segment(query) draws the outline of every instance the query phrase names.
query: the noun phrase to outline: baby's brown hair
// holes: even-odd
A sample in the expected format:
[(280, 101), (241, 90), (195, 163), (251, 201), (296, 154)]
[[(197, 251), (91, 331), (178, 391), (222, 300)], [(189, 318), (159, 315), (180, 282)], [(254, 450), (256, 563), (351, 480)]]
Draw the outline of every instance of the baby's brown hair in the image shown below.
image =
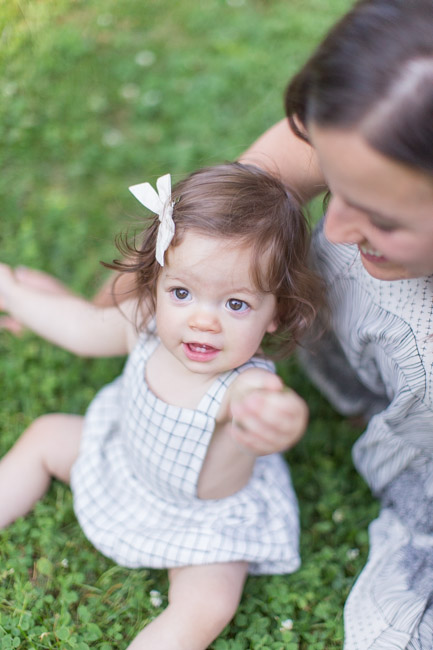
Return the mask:
[[(172, 191), (173, 211), (175, 233), (170, 246), (178, 246), (187, 233), (192, 231), (204, 236), (226, 240), (231, 244), (238, 242), (240, 247), (251, 247), (253, 264), (250, 270), (252, 279), (259, 290), (274, 294), (277, 302), (276, 313), (277, 330), (266, 336), (264, 343), (266, 353), (277, 358), (287, 356), (300, 341), (315, 317), (316, 313), (323, 301), (320, 281), (308, 267), (307, 261), (310, 239), (308, 223), (297, 200), (278, 179), (256, 167), (235, 162), (200, 169), (176, 184)], [(156, 241), (159, 224), (158, 215), (152, 215), (141, 235), (131, 243), (122, 235), (117, 239), (118, 248), (125, 257), (124, 261), (115, 260), (109, 267), (124, 273), (135, 273), (135, 291), (140, 301), (145, 300), (154, 310), (157, 282), (161, 268), (155, 257)]]

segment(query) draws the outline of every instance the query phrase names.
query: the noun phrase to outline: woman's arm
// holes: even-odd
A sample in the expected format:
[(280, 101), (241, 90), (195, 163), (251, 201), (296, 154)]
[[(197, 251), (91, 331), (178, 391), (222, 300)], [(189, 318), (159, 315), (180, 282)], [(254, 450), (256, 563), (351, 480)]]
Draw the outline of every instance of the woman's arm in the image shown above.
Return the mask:
[(101, 308), (75, 295), (55, 294), (33, 288), (19, 281), (10, 267), (0, 263), (0, 310), (5, 311), (17, 321), (44, 338), (78, 355), (95, 357), (123, 355), (129, 350), (135, 337), (135, 325), (133, 321), (135, 316), (136, 302), (132, 300), (122, 303), (121, 309), (115, 307)]
[(288, 120), (284, 119), (274, 125), (255, 141), (239, 158), (240, 162), (253, 164), (262, 168), (281, 179), (291, 189), (295, 191), (303, 202), (307, 202), (315, 196), (326, 190), (326, 184), (318, 164), (317, 157), (313, 148), (307, 143), (294, 134), (289, 125)]

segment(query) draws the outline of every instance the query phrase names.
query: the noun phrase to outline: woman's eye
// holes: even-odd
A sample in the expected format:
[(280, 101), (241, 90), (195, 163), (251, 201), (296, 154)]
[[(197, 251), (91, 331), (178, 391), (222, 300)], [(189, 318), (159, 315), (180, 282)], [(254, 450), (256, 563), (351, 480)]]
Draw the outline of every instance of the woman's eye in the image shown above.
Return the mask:
[(226, 304), (227, 304), (228, 309), (232, 311), (241, 312), (245, 311), (249, 309), (249, 305), (245, 302), (241, 300), (237, 299), (229, 299)]
[(382, 232), (388, 233), (393, 232), (397, 230), (397, 227), (393, 224), (388, 224), (376, 222), (373, 220), (371, 220), (372, 225), (378, 230)]
[(183, 288), (177, 288), (172, 290), (172, 294), (176, 300), (183, 301), (187, 300), (190, 298), (190, 294), (188, 290)]

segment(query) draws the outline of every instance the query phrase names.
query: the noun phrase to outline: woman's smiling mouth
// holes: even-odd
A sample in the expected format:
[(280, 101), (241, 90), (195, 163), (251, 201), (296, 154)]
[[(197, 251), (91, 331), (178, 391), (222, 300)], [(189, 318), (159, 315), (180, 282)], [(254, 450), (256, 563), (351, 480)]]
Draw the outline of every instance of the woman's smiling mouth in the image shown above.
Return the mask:
[(368, 260), (374, 263), (381, 262), (388, 262), (387, 258), (383, 256), (381, 252), (365, 244), (363, 244), (358, 246), (359, 249), (362, 256)]

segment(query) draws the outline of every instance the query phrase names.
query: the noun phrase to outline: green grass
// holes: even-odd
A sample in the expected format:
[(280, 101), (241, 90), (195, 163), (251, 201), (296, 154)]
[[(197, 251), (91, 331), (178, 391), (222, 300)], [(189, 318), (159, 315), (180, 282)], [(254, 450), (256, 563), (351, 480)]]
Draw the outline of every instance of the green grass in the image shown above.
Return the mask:
[[(0, 97), (0, 142), (1, 260), (14, 265), (22, 264), (47, 270), (89, 297), (105, 276), (97, 260), (110, 260), (116, 255), (112, 238), (117, 231), (130, 227), (139, 212), (126, 187), (171, 171), (176, 180), (197, 167), (235, 158), (266, 128), (283, 115), (282, 94), (287, 81), (335, 19), (350, 6), (349, 0), (219, 0), (170, 2), (166, 0), (43, 0), (14, 0), (0, 5), (0, 27), (2, 31)], [(303, 567), (292, 576), (249, 578), (237, 616), (213, 645), (213, 649), (330, 649), (342, 647), (342, 609), (345, 598), (367, 555), (367, 525), (378, 510), (366, 487), (353, 468), (349, 448), (360, 433), (334, 413), (303, 376), (293, 361), (280, 366), (281, 374), (310, 402), (311, 422), (305, 438), (288, 456), (301, 507)], [(46, 498), (30, 514), (0, 534), (0, 648), (120, 649), (160, 610), (151, 603), (150, 591), (157, 590), (167, 602), (166, 572), (121, 569), (95, 551), (81, 533), (73, 513), (69, 488), (55, 482)], [(0, 331), (0, 450), (3, 454), (34, 417), (49, 411), (83, 412), (97, 389), (119, 373), (123, 360), (79, 360), (27, 333), (19, 339)], [(293, 620), (292, 630), (279, 630), (286, 619)]]

